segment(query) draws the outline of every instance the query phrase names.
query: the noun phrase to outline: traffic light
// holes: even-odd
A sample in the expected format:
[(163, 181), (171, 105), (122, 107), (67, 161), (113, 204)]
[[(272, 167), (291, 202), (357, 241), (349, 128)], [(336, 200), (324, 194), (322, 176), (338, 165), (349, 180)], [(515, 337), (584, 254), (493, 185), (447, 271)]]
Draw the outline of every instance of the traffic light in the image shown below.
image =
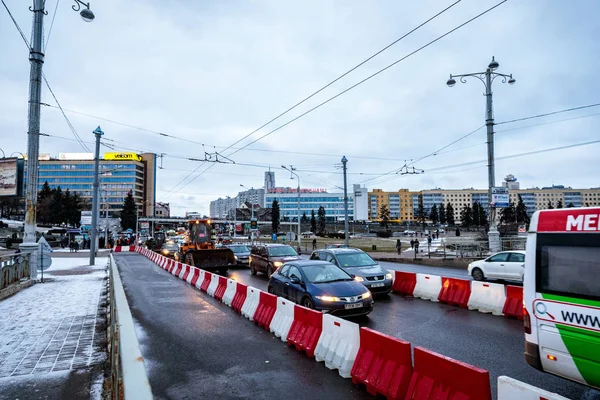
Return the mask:
[(253, 231), (258, 229), (258, 223), (256, 218), (252, 218), (250, 224), (250, 229), (253, 230)]

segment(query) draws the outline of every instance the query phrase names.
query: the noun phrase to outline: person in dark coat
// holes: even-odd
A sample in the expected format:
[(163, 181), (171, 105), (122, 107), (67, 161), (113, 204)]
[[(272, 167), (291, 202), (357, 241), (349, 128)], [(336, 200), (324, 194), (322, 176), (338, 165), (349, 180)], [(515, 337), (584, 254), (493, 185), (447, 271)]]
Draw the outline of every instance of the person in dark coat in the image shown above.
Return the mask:
[(399, 254), (400, 256), (401, 252), (402, 247), (400, 239), (397, 239), (396, 246), (398, 256)]

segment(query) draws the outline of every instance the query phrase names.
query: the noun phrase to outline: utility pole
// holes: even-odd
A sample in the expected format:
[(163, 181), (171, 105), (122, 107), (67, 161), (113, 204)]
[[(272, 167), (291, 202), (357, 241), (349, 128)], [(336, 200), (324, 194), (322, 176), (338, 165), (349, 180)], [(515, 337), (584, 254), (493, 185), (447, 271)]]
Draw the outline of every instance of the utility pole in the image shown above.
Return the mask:
[(97, 246), (98, 227), (99, 201), (99, 164), (100, 142), (100, 137), (104, 134), (99, 125), (93, 132), (96, 138), (95, 147), (94, 179), (93, 186), (92, 211), (92, 225), (90, 239), (90, 257), (89, 261), (90, 265), (95, 265), (95, 254)]
[(349, 244), (349, 240), (348, 213), (348, 205), (347, 182), (347, 159), (344, 155), (341, 161), (343, 165), (344, 188), (344, 211), (345, 219), (344, 224), (345, 240), (345, 244), (348, 248)]
[(496, 206), (493, 201), (493, 190), (495, 186), (494, 131), (493, 101), (492, 98), (492, 83), (495, 78), (501, 77), (503, 83), (507, 82), (512, 86), (516, 81), (511, 75), (503, 74), (494, 71), (499, 67), (499, 63), (493, 58), (485, 72), (455, 75), (451, 74), (447, 84), (451, 88), (457, 83), (454, 78), (458, 77), (462, 83), (466, 82), (466, 77), (475, 77), (481, 81), (484, 85), (486, 90), (485, 94), (486, 98), (486, 118), (487, 140), (488, 174), (489, 219), (490, 228), (488, 234), (490, 252), (494, 253), (500, 251), (500, 238), (496, 220)]
[[(283, 165), (281, 167), (289, 171), (290, 171), (291, 174), (295, 175), (298, 181), (297, 192), (297, 236), (298, 248), (301, 249), (301, 231), (300, 208), (300, 184), (299, 175), (294, 171), (297, 169), (290, 165), (290, 167), (289, 168)], [(291, 230), (291, 223), (290, 225), (290, 232)]]

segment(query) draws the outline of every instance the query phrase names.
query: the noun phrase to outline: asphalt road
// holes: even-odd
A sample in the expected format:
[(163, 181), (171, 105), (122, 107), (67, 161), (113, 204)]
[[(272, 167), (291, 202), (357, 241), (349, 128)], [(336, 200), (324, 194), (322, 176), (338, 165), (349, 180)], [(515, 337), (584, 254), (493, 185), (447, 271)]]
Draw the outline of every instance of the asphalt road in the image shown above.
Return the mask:
[[(367, 317), (356, 320), (359, 324), (410, 342), (415, 346), (421, 346), (450, 357), (485, 369), (490, 372), (493, 396), (498, 392), (496, 386), (498, 376), (505, 375), (547, 390), (558, 393), (573, 400), (600, 400), (600, 392), (588, 388), (579, 384), (535, 370), (526, 363), (523, 356), (524, 346), (523, 322), (423, 300), (403, 297), (393, 294), (385, 297), (375, 298), (376, 303), (373, 312)], [(459, 277), (469, 279), (465, 271), (443, 268), (391, 263), (380, 263), (386, 268)], [(238, 281), (266, 291), (268, 282), (264, 275), (252, 276), (247, 268), (230, 270), (229, 275)]]
[(154, 397), (158, 399), (194, 399), (203, 398), (226, 399), (271, 399), (284, 398), (313, 399), (362, 399), (370, 397), (365, 391), (354, 386), (350, 380), (339, 377), (338, 372), (327, 369), (324, 365), (291, 348), (270, 333), (252, 323), (223, 304), (164, 271), (140, 254), (116, 253), (115, 257), (137, 329), (137, 333)]

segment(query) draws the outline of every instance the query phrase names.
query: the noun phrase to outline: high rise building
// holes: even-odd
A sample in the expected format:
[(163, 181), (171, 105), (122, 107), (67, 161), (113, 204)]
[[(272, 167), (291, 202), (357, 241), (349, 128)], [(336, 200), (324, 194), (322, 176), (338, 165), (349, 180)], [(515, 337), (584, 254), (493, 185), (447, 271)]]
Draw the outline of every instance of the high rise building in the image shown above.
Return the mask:
[(275, 182), (275, 172), (273, 171), (266, 171), (265, 174), (264, 184), (264, 188), (265, 192), (268, 192), (272, 190), (276, 187)]

